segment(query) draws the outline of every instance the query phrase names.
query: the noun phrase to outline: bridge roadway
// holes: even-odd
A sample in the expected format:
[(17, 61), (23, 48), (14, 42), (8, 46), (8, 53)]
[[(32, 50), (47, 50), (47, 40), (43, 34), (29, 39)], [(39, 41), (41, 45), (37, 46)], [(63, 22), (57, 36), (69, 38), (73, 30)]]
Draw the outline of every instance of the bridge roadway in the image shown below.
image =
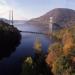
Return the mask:
[(29, 31), (21, 31), (19, 32), (30, 33), (37, 34), (48, 35), (48, 33), (41, 32), (37, 32)]

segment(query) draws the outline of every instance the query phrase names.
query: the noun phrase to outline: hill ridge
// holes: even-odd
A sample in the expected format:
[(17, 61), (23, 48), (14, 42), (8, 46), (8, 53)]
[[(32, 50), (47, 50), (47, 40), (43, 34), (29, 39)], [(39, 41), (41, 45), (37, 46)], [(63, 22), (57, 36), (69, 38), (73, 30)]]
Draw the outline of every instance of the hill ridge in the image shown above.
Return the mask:
[(40, 25), (47, 26), (49, 25), (49, 18), (52, 17), (53, 17), (53, 22), (58, 24), (62, 26), (60, 27), (68, 27), (75, 24), (75, 10), (70, 9), (66, 8), (56, 8), (52, 10), (41, 16), (40, 17), (29, 20), (28, 23), (35, 25), (39, 25), (40, 27)]

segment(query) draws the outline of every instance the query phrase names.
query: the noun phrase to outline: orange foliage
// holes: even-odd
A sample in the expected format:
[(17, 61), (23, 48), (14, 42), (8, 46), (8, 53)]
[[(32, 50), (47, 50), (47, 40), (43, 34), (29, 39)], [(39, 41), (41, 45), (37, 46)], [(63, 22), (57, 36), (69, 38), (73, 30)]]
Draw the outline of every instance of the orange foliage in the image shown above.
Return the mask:
[(73, 56), (71, 56), (71, 59), (74, 63), (75, 61), (75, 57)]
[(63, 36), (63, 41), (62, 41), (64, 45), (63, 50), (64, 54), (67, 55), (69, 54), (70, 50), (74, 47), (72, 34), (67, 30), (65, 34)]
[(47, 57), (46, 59), (46, 63), (51, 66), (54, 61), (56, 58), (55, 53), (51, 52), (50, 52)]
[(53, 63), (62, 53), (62, 45), (59, 43), (56, 43), (52, 44), (50, 47), (49, 45), (48, 52), (49, 50), (46, 60), (47, 64), (51, 65), (51, 67)]

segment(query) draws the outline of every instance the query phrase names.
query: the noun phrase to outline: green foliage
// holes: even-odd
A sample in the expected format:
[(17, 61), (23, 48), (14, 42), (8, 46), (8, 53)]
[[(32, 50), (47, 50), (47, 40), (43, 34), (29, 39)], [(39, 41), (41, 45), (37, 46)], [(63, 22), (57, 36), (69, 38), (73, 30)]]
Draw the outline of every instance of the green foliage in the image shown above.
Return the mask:
[(53, 39), (53, 40), (57, 42), (61, 42), (62, 40), (62, 38), (66, 30), (67, 29), (63, 29), (59, 30), (55, 32), (52, 33)]
[(50, 51), (48, 52), (53, 51), (62, 50), (62, 45), (59, 43), (57, 42), (49, 46), (48, 50)]
[(32, 60), (32, 57), (26, 57), (22, 66), (22, 70), (21, 75), (53, 75), (50, 69), (47, 64), (46, 64), (44, 55), (40, 54), (42, 55), (35, 54), (35, 56)]
[(33, 61), (31, 57), (27, 57), (27, 59), (25, 61), (26, 63), (31, 64), (33, 63)]
[(32, 75), (33, 71), (32, 62), (33, 62), (31, 57), (27, 57), (24, 62), (22, 66), (22, 70), (21, 75)]
[(13, 26), (6, 23), (2, 21), (0, 21), (0, 32), (3, 31), (9, 31), (13, 32), (18, 31), (17, 28), (16, 28)]

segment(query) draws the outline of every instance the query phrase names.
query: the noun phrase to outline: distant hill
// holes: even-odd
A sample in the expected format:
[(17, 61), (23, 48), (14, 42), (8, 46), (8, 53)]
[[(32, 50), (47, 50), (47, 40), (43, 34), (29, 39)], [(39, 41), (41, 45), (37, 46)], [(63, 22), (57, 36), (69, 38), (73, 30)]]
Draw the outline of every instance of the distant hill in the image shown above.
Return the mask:
[[(13, 24), (15, 25), (24, 24), (27, 22), (24, 20), (13, 20)], [(0, 21), (2, 21), (9, 24), (9, 21), (11, 25), (12, 24), (12, 20), (8, 21), (10, 20), (4, 18), (0, 18)]]
[(0, 21), (2, 21), (9, 24), (9, 20), (8, 20), (4, 18), (0, 18)]
[(68, 27), (75, 24), (75, 10), (64, 8), (58, 8), (54, 9), (45, 14), (44, 15), (37, 18), (32, 19), (27, 22), (27, 23), (35, 25), (39, 25), (40, 27), (40, 25), (47, 26), (49, 25), (49, 18), (52, 17), (53, 17), (53, 23), (55, 23), (55, 24), (60, 26), (61, 27)]
[(27, 22), (24, 20), (15, 20), (13, 21), (14, 25), (18, 25), (25, 24)]

